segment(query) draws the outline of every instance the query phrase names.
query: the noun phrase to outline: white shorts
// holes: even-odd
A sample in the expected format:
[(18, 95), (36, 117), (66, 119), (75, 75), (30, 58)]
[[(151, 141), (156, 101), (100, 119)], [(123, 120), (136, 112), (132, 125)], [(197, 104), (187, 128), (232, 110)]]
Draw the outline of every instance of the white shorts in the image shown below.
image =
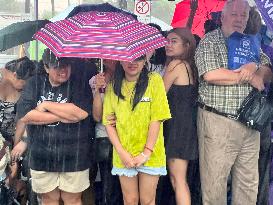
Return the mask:
[(89, 169), (83, 170), (84, 171), (68, 172), (52, 172), (38, 171), (30, 169), (30, 172), (32, 180), (32, 188), (34, 192), (39, 193), (47, 193), (52, 191), (57, 188), (63, 191), (71, 193), (79, 193), (83, 191), (89, 187), (90, 186), (89, 177)]

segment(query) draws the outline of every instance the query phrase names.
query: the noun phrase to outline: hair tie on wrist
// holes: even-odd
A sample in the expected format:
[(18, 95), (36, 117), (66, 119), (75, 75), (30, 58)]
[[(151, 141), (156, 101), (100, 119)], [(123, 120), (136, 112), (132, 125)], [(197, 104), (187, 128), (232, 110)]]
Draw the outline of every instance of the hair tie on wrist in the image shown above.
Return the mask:
[(144, 148), (148, 150), (152, 153), (153, 153), (153, 150), (150, 148), (146, 146)]

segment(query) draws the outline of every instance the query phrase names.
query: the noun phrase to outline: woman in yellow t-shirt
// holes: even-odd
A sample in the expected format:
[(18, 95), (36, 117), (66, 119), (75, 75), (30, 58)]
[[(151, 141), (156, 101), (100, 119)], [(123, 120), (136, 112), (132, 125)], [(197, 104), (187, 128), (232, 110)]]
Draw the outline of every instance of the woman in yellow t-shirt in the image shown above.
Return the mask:
[[(145, 65), (145, 55), (132, 62), (122, 62), (117, 65), (112, 83), (107, 87), (104, 99), (103, 116), (103, 123), (106, 127), (109, 138), (115, 148), (113, 152), (113, 164), (112, 175), (119, 175), (125, 205), (130, 204), (138, 204), (139, 199), (141, 204), (155, 204), (155, 197), (158, 180), (160, 175), (166, 175), (166, 160), (164, 144), (162, 122), (171, 117), (163, 81), (160, 75), (155, 73), (149, 73)], [(107, 116), (115, 113), (116, 119), (116, 127), (113, 127), (107, 120)]]

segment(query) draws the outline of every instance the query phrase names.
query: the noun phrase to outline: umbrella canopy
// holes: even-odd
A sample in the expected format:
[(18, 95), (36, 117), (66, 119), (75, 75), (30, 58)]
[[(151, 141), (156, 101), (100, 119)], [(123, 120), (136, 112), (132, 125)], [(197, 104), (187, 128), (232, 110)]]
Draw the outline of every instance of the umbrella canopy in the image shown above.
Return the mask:
[[(211, 12), (215, 12), (220, 11), (222, 10), (226, 0), (198, 0), (198, 7), (195, 15), (193, 20), (192, 29), (192, 33), (199, 35), (201, 38), (204, 34), (204, 24), (206, 20), (211, 19), (211, 15), (210, 17)], [(175, 28), (178, 27), (185, 27), (189, 16), (190, 14), (190, 0), (184, 0), (176, 4), (176, 6), (171, 25)]]
[(108, 3), (102, 3), (100, 4), (82, 4), (75, 7), (67, 16), (67, 18), (69, 18), (76, 15), (77, 14), (81, 12), (97, 11), (100, 12), (117, 12), (129, 15), (133, 17), (133, 18), (137, 20), (137, 15), (134, 14), (130, 12), (116, 7)]
[[(88, 4), (83, 4), (79, 6), (74, 5), (69, 6), (69, 7), (57, 15), (50, 19), (51, 22), (55, 22), (61, 20), (62, 20), (68, 17), (68, 15), (71, 16), (73, 16), (73, 13), (78, 10), (80, 10), (77, 8), (81, 7), (79, 8), (85, 7), (92, 8), (92, 5)], [(163, 21), (153, 16), (151, 16), (151, 23), (154, 23), (159, 25), (163, 31), (166, 31), (172, 29), (172, 27)], [(122, 12), (120, 13), (127, 13), (133, 17), (135, 19), (137, 19), (137, 16), (134, 14), (124, 10), (120, 9), (118, 10)], [(103, 5), (110, 5), (110, 6), (115, 8), (117, 9), (119, 9), (115, 7), (108, 3), (105, 3), (101, 4), (94, 4), (97, 6), (93, 6), (93, 9), (100, 6), (97, 5), (102, 5), (101, 7), (103, 8)], [(108, 6), (104, 7), (104, 8), (108, 8), (106, 7)], [(74, 10), (73, 12), (71, 11)], [(95, 11), (94, 9), (93, 11)], [(105, 10), (104, 12), (106, 12)]]
[(98, 58), (125, 61), (131, 61), (155, 49), (165, 46), (167, 42), (166, 40), (157, 29), (137, 21), (125, 14), (113, 12), (94, 12), (83, 12), (64, 20), (48, 24), (34, 35), (34, 38), (40, 41), (50, 48), (57, 57), (68, 57), (91, 58)]
[(49, 20), (37, 20), (35, 21), (27, 21), (14, 23), (0, 30), (0, 51), (3, 51), (13, 47), (16, 46), (20, 45), (27, 42), (31, 41), (34, 34), (40, 29), (50, 22)]

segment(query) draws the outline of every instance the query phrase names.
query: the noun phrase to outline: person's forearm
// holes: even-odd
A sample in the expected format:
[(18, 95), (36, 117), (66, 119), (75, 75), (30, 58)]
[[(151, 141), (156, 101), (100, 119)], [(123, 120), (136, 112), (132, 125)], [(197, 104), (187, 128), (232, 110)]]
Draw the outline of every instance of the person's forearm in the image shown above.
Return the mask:
[(61, 119), (60, 117), (52, 113), (48, 112), (43, 112), (36, 110), (31, 110), (31, 111), (27, 113), (24, 117), (20, 119), (23, 123), (28, 124), (33, 124), (37, 125), (50, 124), (55, 122), (59, 122)]
[(45, 101), (44, 107), (45, 109), (51, 113), (60, 117), (61, 118), (72, 121), (77, 122), (84, 119), (88, 116), (88, 113), (75, 105), (72, 103), (60, 103), (48, 101)]
[(16, 124), (16, 129), (14, 139), (14, 145), (18, 144), (18, 143), (23, 135), (24, 135), (26, 129), (26, 125), (22, 120), (18, 120)]
[(103, 107), (103, 103), (101, 98), (101, 94), (98, 92), (97, 91), (94, 95), (93, 105), (92, 110), (93, 117), (96, 122), (100, 122), (102, 118)]
[(117, 152), (120, 153), (123, 151), (124, 151), (124, 149), (120, 142), (116, 129), (116, 128), (110, 125), (106, 125), (105, 128), (106, 126), (106, 130), (109, 137), (109, 139)]
[(204, 80), (209, 83), (211, 84), (220, 85), (235, 85), (239, 83), (238, 81), (239, 79), (239, 73), (234, 72), (230, 70), (224, 68), (221, 68), (211, 71), (208, 72), (203, 75)]
[(255, 75), (259, 75), (264, 81), (265, 83), (270, 82), (272, 82), (273, 81), (272, 77), (273, 79), (273, 75), (271, 70), (268, 66), (262, 65), (260, 65), (260, 69), (255, 73)]
[(153, 150), (155, 145), (158, 138), (160, 127), (160, 123), (162, 122), (156, 121), (152, 122), (151, 122), (149, 126), (148, 135), (144, 149), (144, 153), (146, 153), (151, 154), (151, 153)]

